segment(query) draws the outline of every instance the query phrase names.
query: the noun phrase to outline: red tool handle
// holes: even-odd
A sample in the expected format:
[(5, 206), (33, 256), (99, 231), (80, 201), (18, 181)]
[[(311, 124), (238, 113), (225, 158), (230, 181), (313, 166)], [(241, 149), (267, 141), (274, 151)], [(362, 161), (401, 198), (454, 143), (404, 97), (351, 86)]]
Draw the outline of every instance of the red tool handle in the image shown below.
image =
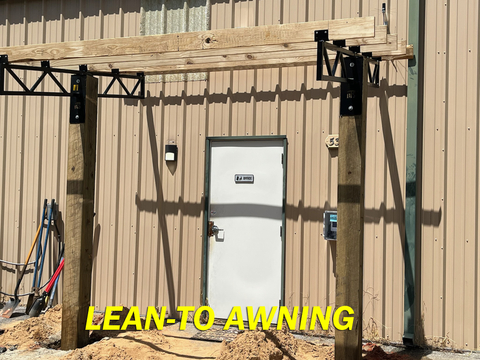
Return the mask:
[(59, 265), (52, 278), (48, 284), (45, 290), (46, 293), (49, 293), (54, 284), (56, 279), (59, 275), (63, 268), (64, 264), (64, 259), (63, 257)]

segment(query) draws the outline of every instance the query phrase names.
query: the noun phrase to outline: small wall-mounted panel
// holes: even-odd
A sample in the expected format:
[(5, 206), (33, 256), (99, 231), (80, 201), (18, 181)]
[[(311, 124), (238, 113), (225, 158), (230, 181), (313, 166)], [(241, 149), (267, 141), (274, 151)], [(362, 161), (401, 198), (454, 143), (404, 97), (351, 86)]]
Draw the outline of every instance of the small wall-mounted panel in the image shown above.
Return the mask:
[(323, 223), (323, 230), (324, 239), (327, 240), (337, 240), (337, 211), (326, 211), (324, 212)]

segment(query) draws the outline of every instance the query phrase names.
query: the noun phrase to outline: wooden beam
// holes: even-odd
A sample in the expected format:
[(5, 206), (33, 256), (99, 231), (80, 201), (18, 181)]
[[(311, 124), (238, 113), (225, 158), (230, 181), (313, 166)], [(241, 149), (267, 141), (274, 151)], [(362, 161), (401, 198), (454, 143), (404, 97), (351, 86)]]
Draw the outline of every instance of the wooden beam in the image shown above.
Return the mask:
[(386, 42), (382, 44), (378, 44), (368, 45), (361, 46), (361, 52), (371, 52), (386, 51), (390, 51), (397, 50), (397, 36), (395, 33), (394, 35), (388, 34), (387, 37)]
[[(307, 51), (312, 55), (316, 53), (317, 43), (312, 40), (308, 42), (296, 43), (287, 43), (271, 45), (261, 45), (221, 49), (209, 49), (174, 52), (116, 56), (110, 56), (79, 58), (55, 60), (50, 61), (51, 67), (71, 69), (77, 69), (79, 65), (90, 65), (97, 69), (106, 69), (109, 71), (114, 68), (118, 68), (122, 70), (133, 65), (138, 67), (139, 63), (146, 66), (161, 65), (186, 64), (187, 61), (193, 61), (197, 63), (203, 62), (208, 63), (210, 59), (215, 58), (221, 61), (237, 61), (242, 55), (245, 59), (258, 54), (264, 54), (273, 53), (282, 54), (282, 57), (291, 56), (288, 54), (300, 51)], [(34, 66), (40, 66), (40, 61), (32, 61), (27, 64)]]
[(375, 28), (375, 35), (372, 39), (372, 37), (368, 38), (358, 38), (354, 39), (346, 40), (346, 46), (357, 46), (368, 45), (385, 44), (387, 41), (387, 26), (385, 25), (376, 25)]
[(46, 60), (124, 55), (160, 53), (207, 49), (221, 49), (260, 45), (270, 45), (288, 43), (296, 43), (313, 41), (314, 30), (328, 29), (330, 40), (339, 40), (359, 38), (373, 38), (375, 34), (375, 17), (360, 18), (343, 19), (276, 25), (270, 25), (253, 27), (169, 34), (83, 41), (30, 45), (0, 48), (0, 54), (7, 54), (10, 62), (35, 61)]
[(307, 52), (299, 50), (287, 54), (282, 52), (266, 53), (255, 53), (229, 56), (226, 60), (223, 56), (214, 56), (195, 59), (157, 60), (129, 63), (123, 63), (93, 64), (88, 66), (89, 71), (109, 71), (113, 68), (120, 68), (124, 72), (145, 72), (145, 74), (170, 74), (196, 72), (237, 70), (271, 68), (313, 65), (317, 63), (316, 49)]
[[(221, 61), (225, 61), (229, 60), (238, 61), (238, 57), (233, 57), (236, 55), (243, 55), (247, 58), (258, 53), (262, 54), (271, 53), (277, 53), (281, 52), (281, 58), (288, 56), (299, 50), (308, 51), (308, 56), (313, 55), (316, 50), (317, 46), (316, 42), (310, 40), (307, 42), (294, 43), (288, 42), (280, 44), (266, 45), (260, 45), (218, 49), (207, 49), (146, 54), (130, 55), (104, 56), (80, 58), (70, 58), (50, 61), (50, 66), (60, 68), (75, 69), (80, 65), (95, 65), (91, 68), (106, 70), (109, 71), (114, 68), (119, 68), (123, 70), (130, 67), (133, 63), (135, 67), (140, 63), (145, 66), (172, 65), (180, 60), (190, 61), (193, 59), (195, 63), (210, 62), (207, 58), (217, 57)], [(386, 26), (382, 26), (375, 27), (375, 37), (371, 38), (354, 39), (347, 41), (347, 46), (361, 45), (365, 44), (376, 45), (380, 45), (376, 49), (382, 49), (381, 44), (387, 44)], [(27, 64), (34, 66), (40, 66), (40, 61), (32, 61)], [(205, 57), (205, 61), (200, 60)]]
[(406, 53), (401, 55), (388, 55), (382, 56), (382, 60), (387, 61), (403, 60), (408, 59), (413, 59), (414, 57), (413, 45), (407, 45), (406, 49)]
[(89, 333), (85, 328), (91, 293), (92, 262), (93, 228), (95, 181), (96, 140), (97, 114), (98, 80), (90, 76), (86, 76), (85, 122), (81, 124), (69, 124), (66, 215), (65, 226), (65, 256), (63, 297), (61, 346), (62, 350), (69, 350), (87, 345), (89, 341)]
[(373, 51), (372, 56), (377, 57), (389, 56), (396, 55), (405, 55), (407, 52), (407, 41), (405, 40), (398, 40), (397, 49), (398, 50), (384, 51), (380, 51), (374, 52)]
[[(358, 17), (360, 18), (340, 19), (334, 20), (330, 20), (328, 28), (329, 32), (329, 40), (343, 40), (359, 38), (375, 37), (375, 17)], [(319, 30), (322, 28), (318, 28), (315, 30)], [(373, 26), (371, 25), (373, 20)]]
[(363, 67), (361, 72), (363, 76), (362, 85), (362, 114), (355, 116), (341, 116), (339, 122), (338, 180), (338, 208), (336, 255), (336, 298), (335, 303), (337, 308), (341, 306), (350, 306), (354, 312), (354, 318), (352, 330), (335, 330), (335, 359), (342, 360), (361, 360), (362, 340), (363, 280), (364, 206), (365, 172), (366, 122), (368, 85), (367, 78), (368, 62), (362, 61)]
[[(249, 47), (226, 49), (215, 49), (168, 53), (90, 58), (82, 58), (88, 65), (89, 71), (110, 71), (117, 68), (126, 73), (144, 72), (148, 74), (168, 74), (209, 71), (210, 72), (219, 71), (286, 67), (316, 65), (317, 61), (317, 44), (314, 42), (277, 45), (261, 45)], [(78, 59), (65, 59), (51, 61), (51, 66), (69, 69), (76, 69), (78, 65)], [(207, 53), (211, 56), (201, 56)], [(40, 65), (35, 62), (31, 65)]]

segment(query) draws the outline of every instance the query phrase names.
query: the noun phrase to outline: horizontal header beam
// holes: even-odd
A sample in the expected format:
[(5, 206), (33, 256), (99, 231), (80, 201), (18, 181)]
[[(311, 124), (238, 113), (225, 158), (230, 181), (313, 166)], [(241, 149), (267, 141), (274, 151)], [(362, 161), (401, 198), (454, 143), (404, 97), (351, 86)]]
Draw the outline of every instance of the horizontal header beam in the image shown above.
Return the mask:
[(346, 40), (346, 46), (360, 46), (360, 52), (373, 52), (373, 56), (382, 57), (385, 53), (389, 58), (407, 56), (404, 42), (399, 49), (396, 35), (387, 34), (387, 26), (375, 24), (374, 16), (364, 18), (340, 19), (335, 20), (229, 29), (123, 38), (92, 40), (20, 46), (0, 48), (0, 54), (7, 54), (11, 63), (22, 63), (38, 67), (41, 61), (49, 60), (52, 67), (76, 70), (79, 65), (88, 65), (88, 71), (110, 71), (117, 68), (122, 73), (167, 74), (289, 67), (315, 65), (317, 44), (314, 40), (314, 31), (321, 29), (328, 30), (329, 40)]
[(318, 29), (328, 29), (332, 40), (339, 40), (359, 38), (373, 38), (375, 34), (375, 17), (370, 17), (343, 19), (251, 27), (246, 28), (224, 29), (205, 31), (108, 39), (92, 40), (8, 47), (0, 48), (0, 54), (7, 54), (11, 62), (33, 61), (67, 59), (122, 55), (147, 54), (209, 49), (221, 49), (260, 45), (269, 45), (313, 41), (313, 32)]

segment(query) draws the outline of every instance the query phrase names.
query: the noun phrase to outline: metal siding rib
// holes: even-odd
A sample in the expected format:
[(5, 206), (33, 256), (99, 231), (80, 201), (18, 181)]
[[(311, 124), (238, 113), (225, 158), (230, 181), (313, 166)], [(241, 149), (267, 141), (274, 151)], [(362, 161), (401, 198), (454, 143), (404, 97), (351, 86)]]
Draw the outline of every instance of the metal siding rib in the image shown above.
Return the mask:
[[(471, 225), (476, 223), (475, 219), (476, 201), (478, 194), (476, 188), (476, 181), (475, 156), (471, 156), (472, 153), (476, 153), (477, 142), (476, 133), (477, 124), (476, 117), (473, 111), (468, 111), (476, 106), (476, 94), (477, 84), (470, 80), (470, 73), (474, 79), (478, 78), (478, 73), (475, 68), (477, 60), (474, 56), (477, 52), (478, 25), (475, 24), (475, 20), (478, 19), (478, 2), (470, 1), (464, 4), (467, 16), (466, 23), (467, 23), (466, 46), (463, 50), (466, 60), (465, 76), (466, 86), (466, 93), (464, 114), (466, 119), (465, 140), (465, 148), (466, 166), (464, 194), (466, 200), (464, 225), (465, 229), (465, 250), (464, 254), (465, 258), (465, 275), (466, 273), (464, 296), (464, 332), (465, 336), (462, 346), (472, 348), (476, 346), (475, 332), (476, 322), (474, 318), (470, 315), (475, 312), (476, 303), (475, 298), (476, 277), (475, 276), (476, 259), (475, 252), (475, 227)], [(466, 69), (473, 69), (475, 70), (471, 73)], [(474, 196), (470, 196), (473, 192)]]

